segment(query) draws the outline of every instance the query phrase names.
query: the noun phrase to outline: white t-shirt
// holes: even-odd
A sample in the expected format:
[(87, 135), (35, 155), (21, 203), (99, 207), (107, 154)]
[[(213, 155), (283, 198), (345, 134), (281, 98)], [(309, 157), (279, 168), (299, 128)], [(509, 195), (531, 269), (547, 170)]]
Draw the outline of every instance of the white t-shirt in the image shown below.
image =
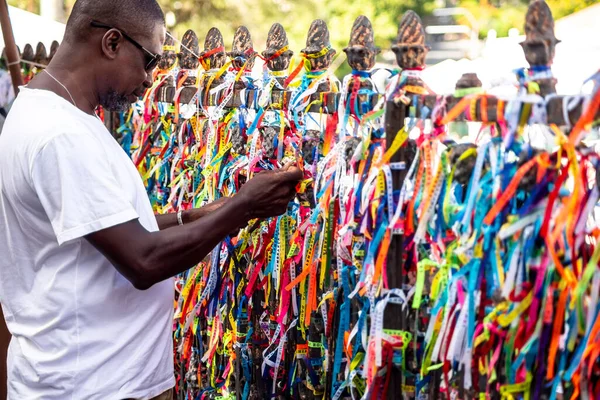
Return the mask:
[(158, 231), (158, 226), (140, 177), (133, 164), (99, 119), (84, 113), (62, 98), (48, 91), (23, 88), (13, 105), (0, 136), (0, 300), (8, 327), (12, 334), (8, 358), (8, 397), (12, 400), (42, 399), (46, 400), (85, 399), (113, 400), (153, 398), (174, 386), (172, 329), (174, 285), (172, 279), (158, 284), (146, 291), (139, 291), (115, 269), (113, 265), (83, 237), (88, 234), (138, 218), (148, 231)]

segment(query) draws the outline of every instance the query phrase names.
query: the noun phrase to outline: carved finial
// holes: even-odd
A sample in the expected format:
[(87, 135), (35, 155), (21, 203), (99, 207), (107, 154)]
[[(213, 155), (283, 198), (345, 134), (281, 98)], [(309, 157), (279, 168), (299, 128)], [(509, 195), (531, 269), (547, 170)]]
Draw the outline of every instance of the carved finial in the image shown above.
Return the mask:
[(28, 61), (33, 62), (35, 58), (35, 54), (33, 48), (30, 44), (26, 44), (23, 51), (21, 55), (21, 59), (25, 61)]
[[(199, 49), (198, 38), (196, 34), (193, 30), (187, 30), (183, 36), (181, 41), (182, 45), (178, 56), (180, 65), (182, 70), (186, 70), (197, 71), (199, 64), (198, 55)], [(196, 85), (197, 81), (197, 74), (190, 74), (181, 85), (185, 88), (181, 91), (179, 99), (182, 104), (186, 104), (190, 102), (196, 93), (197, 91)]]
[[(3, 48), (0, 61), (0, 67), (5, 70), (8, 70), (8, 68), (6, 65), (8, 61), (7, 62), (6, 53), (6, 48)], [(20, 50), (19, 53), (20, 55)]]
[(164, 71), (169, 69), (176, 63), (177, 57), (177, 51), (175, 43), (175, 40), (169, 33), (166, 37), (163, 47), (163, 54), (158, 64), (158, 69)]
[(34, 59), (35, 62), (42, 65), (46, 65), (48, 57), (46, 48), (44, 44), (40, 42), (37, 45), (35, 54)]
[(551, 65), (555, 54), (555, 47), (560, 41), (555, 37), (554, 30), (554, 20), (550, 9), (544, 0), (536, 0), (530, 4), (526, 17), (525, 28), (526, 40), (521, 43), (524, 50), (526, 59), (531, 66), (546, 66)]
[(403, 69), (409, 69), (422, 68), (425, 64), (425, 59), (428, 49), (425, 43), (425, 33), (421, 19), (414, 11), (407, 11), (404, 15), (401, 21), (396, 42), (392, 47), (396, 57), (398, 65)]
[(176, 64), (178, 57), (177, 50), (175, 44), (175, 39), (169, 34), (167, 36), (163, 45), (163, 54), (158, 65), (159, 73), (167, 75), (166, 79), (156, 92), (156, 97), (158, 101), (172, 103), (176, 91), (175, 86), (175, 77), (166, 72)]
[(224, 41), (222, 34), (217, 28), (213, 27), (209, 31), (205, 39), (204, 50), (200, 55), (200, 61), (204, 69), (207, 71), (211, 69), (217, 69), (222, 68), (225, 64), (227, 56), (225, 52)]
[(196, 34), (193, 30), (187, 30), (183, 36), (181, 41), (182, 45), (180, 51), (178, 55), (180, 63), (181, 69), (188, 69), (193, 70), (198, 68), (199, 64), (197, 55), (199, 50), (198, 38)]
[(232, 60), (233, 67), (239, 69), (243, 67), (247, 61), (246, 69), (252, 69), (254, 62), (254, 56), (258, 53), (254, 51), (251, 35), (248, 29), (244, 26), (239, 26), (235, 33), (233, 41), (232, 50), (228, 54)]
[(58, 50), (59, 46), (59, 44), (56, 40), (54, 41), (53, 41), (50, 48), (50, 52), (48, 58), (48, 63), (52, 60)]
[(267, 67), (273, 71), (285, 71), (289, 66), (290, 60), (294, 53), (289, 48), (289, 44), (286, 32), (282, 25), (278, 23), (274, 23), (270, 28), (267, 39), (267, 48), (262, 54), (267, 61)]
[(313, 21), (309, 29), (306, 45), (306, 48), (300, 52), (310, 61), (312, 71), (320, 70), (328, 68), (336, 52), (331, 46), (330, 41), (330, 37), (327, 25), (323, 20), (318, 19)]
[(476, 73), (464, 73), (461, 77), (457, 82), (455, 88), (458, 89), (465, 89), (478, 88), (482, 87), (482, 83), (478, 77)]
[(374, 36), (372, 24), (366, 16), (359, 16), (355, 21), (352, 29), (349, 44), (349, 46), (344, 49), (348, 57), (348, 63), (353, 69), (362, 71), (369, 70), (375, 65), (375, 57), (380, 51), (380, 49), (374, 46)]
[(539, 85), (539, 94), (543, 96), (556, 93), (556, 81), (552, 76), (550, 69), (555, 55), (555, 47), (560, 41), (555, 37), (554, 30), (554, 20), (550, 9), (544, 0), (535, 0), (530, 4), (526, 17), (525, 30), (526, 40), (521, 43), (527, 60), (533, 72), (532, 80)]

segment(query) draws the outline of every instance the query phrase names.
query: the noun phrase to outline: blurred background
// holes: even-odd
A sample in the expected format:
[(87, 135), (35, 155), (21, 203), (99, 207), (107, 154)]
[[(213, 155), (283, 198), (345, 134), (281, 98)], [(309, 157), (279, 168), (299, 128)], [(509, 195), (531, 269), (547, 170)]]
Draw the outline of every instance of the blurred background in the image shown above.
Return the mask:
[[(432, 89), (439, 93), (451, 93), (458, 78), (465, 72), (477, 72), (485, 88), (502, 87), (503, 82), (514, 81), (514, 69), (527, 66), (519, 42), (524, 39), (523, 26), (529, 0), (241, 0), (159, 0), (165, 12), (168, 29), (180, 38), (187, 29), (194, 29), (202, 42), (207, 31), (215, 25), (222, 31), (227, 46), (231, 45), (234, 30), (241, 25), (247, 26), (252, 34), (255, 50), (264, 50), (267, 33), (272, 23), (279, 22), (287, 29), (291, 47), (297, 55), (304, 46), (308, 29), (312, 20), (320, 18), (328, 22), (333, 46), (342, 56), (342, 50), (347, 44), (354, 19), (362, 14), (370, 18), (374, 27), (377, 45), (382, 49), (377, 67), (395, 68), (394, 54), (389, 50), (397, 32), (399, 20), (405, 11), (413, 10), (421, 16), (426, 27), (427, 41), (431, 49), (428, 56), (425, 79)], [(553, 71), (558, 80), (558, 92), (568, 94), (581, 92), (583, 82), (600, 67), (600, 12), (600, 0), (547, 0), (556, 21), (556, 36), (563, 41), (558, 45)], [(13, 22), (17, 44), (21, 46), (28, 42), (51, 40), (60, 35), (62, 25), (53, 21), (64, 23), (75, 0), (9, 0)], [(35, 24), (20, 14), (22, 10), (42, 16)], [(346, 63), (341, 63), (336, 73), (340, 78), (351, 71)]]

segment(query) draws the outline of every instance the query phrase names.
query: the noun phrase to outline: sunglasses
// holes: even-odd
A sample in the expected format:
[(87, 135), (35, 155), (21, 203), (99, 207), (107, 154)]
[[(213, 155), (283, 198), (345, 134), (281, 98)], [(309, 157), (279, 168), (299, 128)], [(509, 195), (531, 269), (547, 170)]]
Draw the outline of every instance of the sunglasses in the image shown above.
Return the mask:
[(91, 26), (97, 28), (101, 28), (109, 30), (114, 29), (121, 33), (125, 39), (126, 39), (139, 49), (144, 53), (145, 65), (145, 71), (152, 71), (157, 65), (161, 57), (161, 55), (153, 53), (147, 49), (127, 34), (122, 30), (118, 28), (95, 21), (91, 21)]

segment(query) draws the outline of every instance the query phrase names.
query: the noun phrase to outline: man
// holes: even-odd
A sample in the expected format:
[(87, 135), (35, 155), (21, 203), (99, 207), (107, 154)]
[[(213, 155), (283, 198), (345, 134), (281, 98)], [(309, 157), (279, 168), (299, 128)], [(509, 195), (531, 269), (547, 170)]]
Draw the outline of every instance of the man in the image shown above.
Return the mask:
[(165, 41), (164, 15), (155, 0), (77, 0), (67, 24), (64, 40), (49, 67), (20, 92), (6, 121), (0, 143), (0, 301), (11, 337), (8, 359), (8, 398), (13, 400), (40, 399), (97, 399), (106, 400), (168, 398), (174, 385), (171, 330), (174, 287), (170, 278), (200, 262), (226, 235), (254, 218), (267, 218), (284, 213), (302, 173), (295, 167), (259, 174), (243, 186), (238, 195), (205, 208), (180, 214), (155, 217), (136, 169), (93, 112), (99, 104), (110, 110), (121, 109), (138, 98), (151, 84), (151, 74)]

